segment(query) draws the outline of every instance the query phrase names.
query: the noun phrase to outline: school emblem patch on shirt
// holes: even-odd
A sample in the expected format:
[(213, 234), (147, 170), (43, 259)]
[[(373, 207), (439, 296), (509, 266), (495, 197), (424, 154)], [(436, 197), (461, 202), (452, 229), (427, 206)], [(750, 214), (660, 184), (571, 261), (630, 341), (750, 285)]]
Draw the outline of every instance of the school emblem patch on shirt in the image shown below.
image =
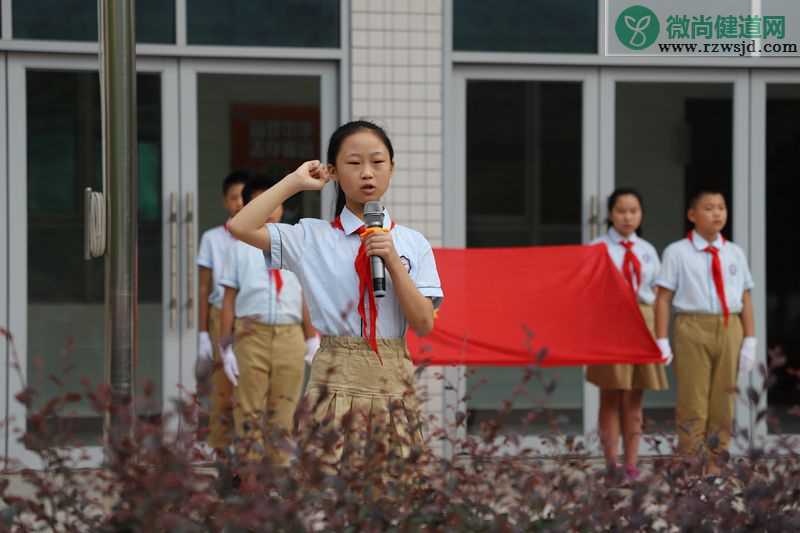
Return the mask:
[(407, 270), (408, 273), (412, 272), (411, 271), (411, 263), (409, 259), (405, 256), (401, 256), (400, 259), (401, 263), (404, 265)]
[(642, 256), (642, 261), (645, 263), (649, 263), (651, 260), (651, 255), (648, 253), (647, 253)]
[(737, 274), (737, 268), (735, 264), (731, 264), (729, 267), (729, 272), (731, 276), (736, 276)]

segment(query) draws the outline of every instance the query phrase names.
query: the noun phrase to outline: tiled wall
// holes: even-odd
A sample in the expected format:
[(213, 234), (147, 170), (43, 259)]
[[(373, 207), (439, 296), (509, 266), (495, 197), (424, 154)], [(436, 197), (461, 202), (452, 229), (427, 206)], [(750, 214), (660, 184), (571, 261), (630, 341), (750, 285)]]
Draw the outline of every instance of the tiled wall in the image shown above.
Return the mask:
[[(351, 40), (352, 118), (372, 120), (385, 128), (394, 145), (396, 168), (391, 187), (384, 201), (394, 220), (422, 232), (434, 247), (442, 244), (442, 79), (443, 49), (442, 24), (443, 0), (351, 0)], [(442, 383), (434, 377), (439, 370), (432, 368), (425, 371), (418, 384), (419, 390), (427, 397), (426, 412), (439, 416), (442, 410)]]
[(389, 192), (385, 200), (393, 218), (422, 232), (435, 245), (441, 244), (442, 120), (442, 0), (352, 0), (352, 115), (354, 119), (363, 118), (373, 120), (386, 128), (396, 150), (396, 172)]

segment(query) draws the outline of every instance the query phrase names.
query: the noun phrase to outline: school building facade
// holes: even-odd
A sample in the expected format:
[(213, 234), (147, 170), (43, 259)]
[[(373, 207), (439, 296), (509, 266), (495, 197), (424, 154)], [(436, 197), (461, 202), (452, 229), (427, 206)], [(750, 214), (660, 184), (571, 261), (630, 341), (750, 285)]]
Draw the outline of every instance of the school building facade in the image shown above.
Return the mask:
[[(283, 1), (137, 0), (138, 66), (140, 331), (137, 388), (153, 387), (137, 397), (141, 416), (158, 416), (176, 396), (194, 388), (193, 366), (197, 339), (197, 278), (194, 261), (201, 232), (223, 222), (220, 181), (233, 168), (248, 168), (261, 173), (283, 174), (305, 159), (323, 158), (328, 137), (340, 122), (363, 117), (385, 126), (396, 148), (396, 173), (385, 201), (394, 220), (422, 231), (434, 246), (513, 246), (587, 243), (604, 230), (604, 200), (617, 185), (637, 187), (645, 199), (645, 236), (660, 250), (686, 233), (684, 205), (687, 192), (703, 182), (726, 190), (730, 204), (729, 235), (747, 251), (756, 283), (754, 296), (762, 362), (770, 350), (793, 366), (800, 364), (800, 282), (791, 260), (798, 238), (792, 225), (800, 134), (800, 57), (638, 56), (607, 55), (606, 6), (604, 0), (551, 0), (540, 2), (461, 0), (289, 0)], [(34, 465), (37, 458), (18, 440), (29, 412), (14, 397), (28, 385), (39, 391), (35, 406), (68, 390), (83, 391), (82, 377), (98, 384), (103, 378), (103, 260), (84, 261), (83, 190), (102, 189), (96, 1), (0, 0), (0, 318), (15, 340), (0, 342), (0, 413), (11, 421), (0, 429), (0, 456)], [(547, 370), (516, 398), (507, 426), (525, 434), (524, 442), (550, 452), (559, 441), (544, 441), (555, 423), (565, 435), (576, 435), (596, 450), (597, 389), (585, 382), (581, 367)], [(520, 369), (431, 368), (420, 379), (427, 412), (447, 423), (460, 411), (468, 413), (465, 432), (474, 433), (501, 408), (523, 376)], [(789, 412), (797, 395), (792, 374), (781, 368), (761, 402), (782, 426), (768, 426), (747, 401), (737, 401), (737, 423), (760, 443), (800, 431)], [(87, 464), (99, 463), (102, 421), (85, 402), (62, 413), (85, 446)], [(286, 217), (332, 216), (333, 192), (327, 189), (320, 194), (304, 193), (289, 204)], [(662, 432), (672, 423), (674, 390), (645, 395), (649, 431)], [(527, 420), (528, 413), (544, 406), (556, 417)], [(755, 374), (739, 386), (761, 388), (763, 380)], [(642, 453), (666, 452), (647, 442)], [(557, 383), (552, 395), (543, 392), (553, 379)]]

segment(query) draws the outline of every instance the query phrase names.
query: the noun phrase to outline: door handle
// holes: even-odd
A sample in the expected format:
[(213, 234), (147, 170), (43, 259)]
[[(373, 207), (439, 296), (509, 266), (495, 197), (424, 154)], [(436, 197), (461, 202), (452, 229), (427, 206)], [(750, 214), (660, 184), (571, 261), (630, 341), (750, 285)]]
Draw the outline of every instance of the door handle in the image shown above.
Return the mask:
[(187, 317), (186, 324), (188, 329), (194, 328), (194, 313), (195, 274), (195, 232), (194, 228), (195, 218), (194, 213), (193, 192), (186, 192), (186, 214), (185, 219), (186, 227), (187, 257), (187, 284), (186, 291), (187, 295), (186, 304), (186, 311)]
[(600, 222), (600, 211), (598, 198), (595, 194), (590, 197), (590, 215), (589, 220), (590, 240), (593, 241), (598, 237)]
[(170, 210), (169, 214), (170, 232), (170, 300), (169, 304), (170, 322), (170, 330), (174, 331), (177, 325), (178, 313), (178, 204), (177, 193), (171, 192), (169, 198)]

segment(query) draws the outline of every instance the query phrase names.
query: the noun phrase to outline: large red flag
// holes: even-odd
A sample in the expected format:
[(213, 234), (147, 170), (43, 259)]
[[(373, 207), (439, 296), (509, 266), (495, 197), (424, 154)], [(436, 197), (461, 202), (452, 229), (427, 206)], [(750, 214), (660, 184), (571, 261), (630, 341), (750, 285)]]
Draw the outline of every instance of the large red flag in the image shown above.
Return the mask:
[(644, 364), (661, 362), (660, 353), (640, 313), (635, 295), (611, 260), (604, 244), (589, 246), (568, 246), (464, 249), (435, 249), (435, 256), (445, 295), (431, 334), (420, 339), (410, 331), (408, 341), (414, 362), (441, 365), (456, 364), (498, 366), (523, 366), (533, 364), (544, 366), (565, 366), (620, 363)]

